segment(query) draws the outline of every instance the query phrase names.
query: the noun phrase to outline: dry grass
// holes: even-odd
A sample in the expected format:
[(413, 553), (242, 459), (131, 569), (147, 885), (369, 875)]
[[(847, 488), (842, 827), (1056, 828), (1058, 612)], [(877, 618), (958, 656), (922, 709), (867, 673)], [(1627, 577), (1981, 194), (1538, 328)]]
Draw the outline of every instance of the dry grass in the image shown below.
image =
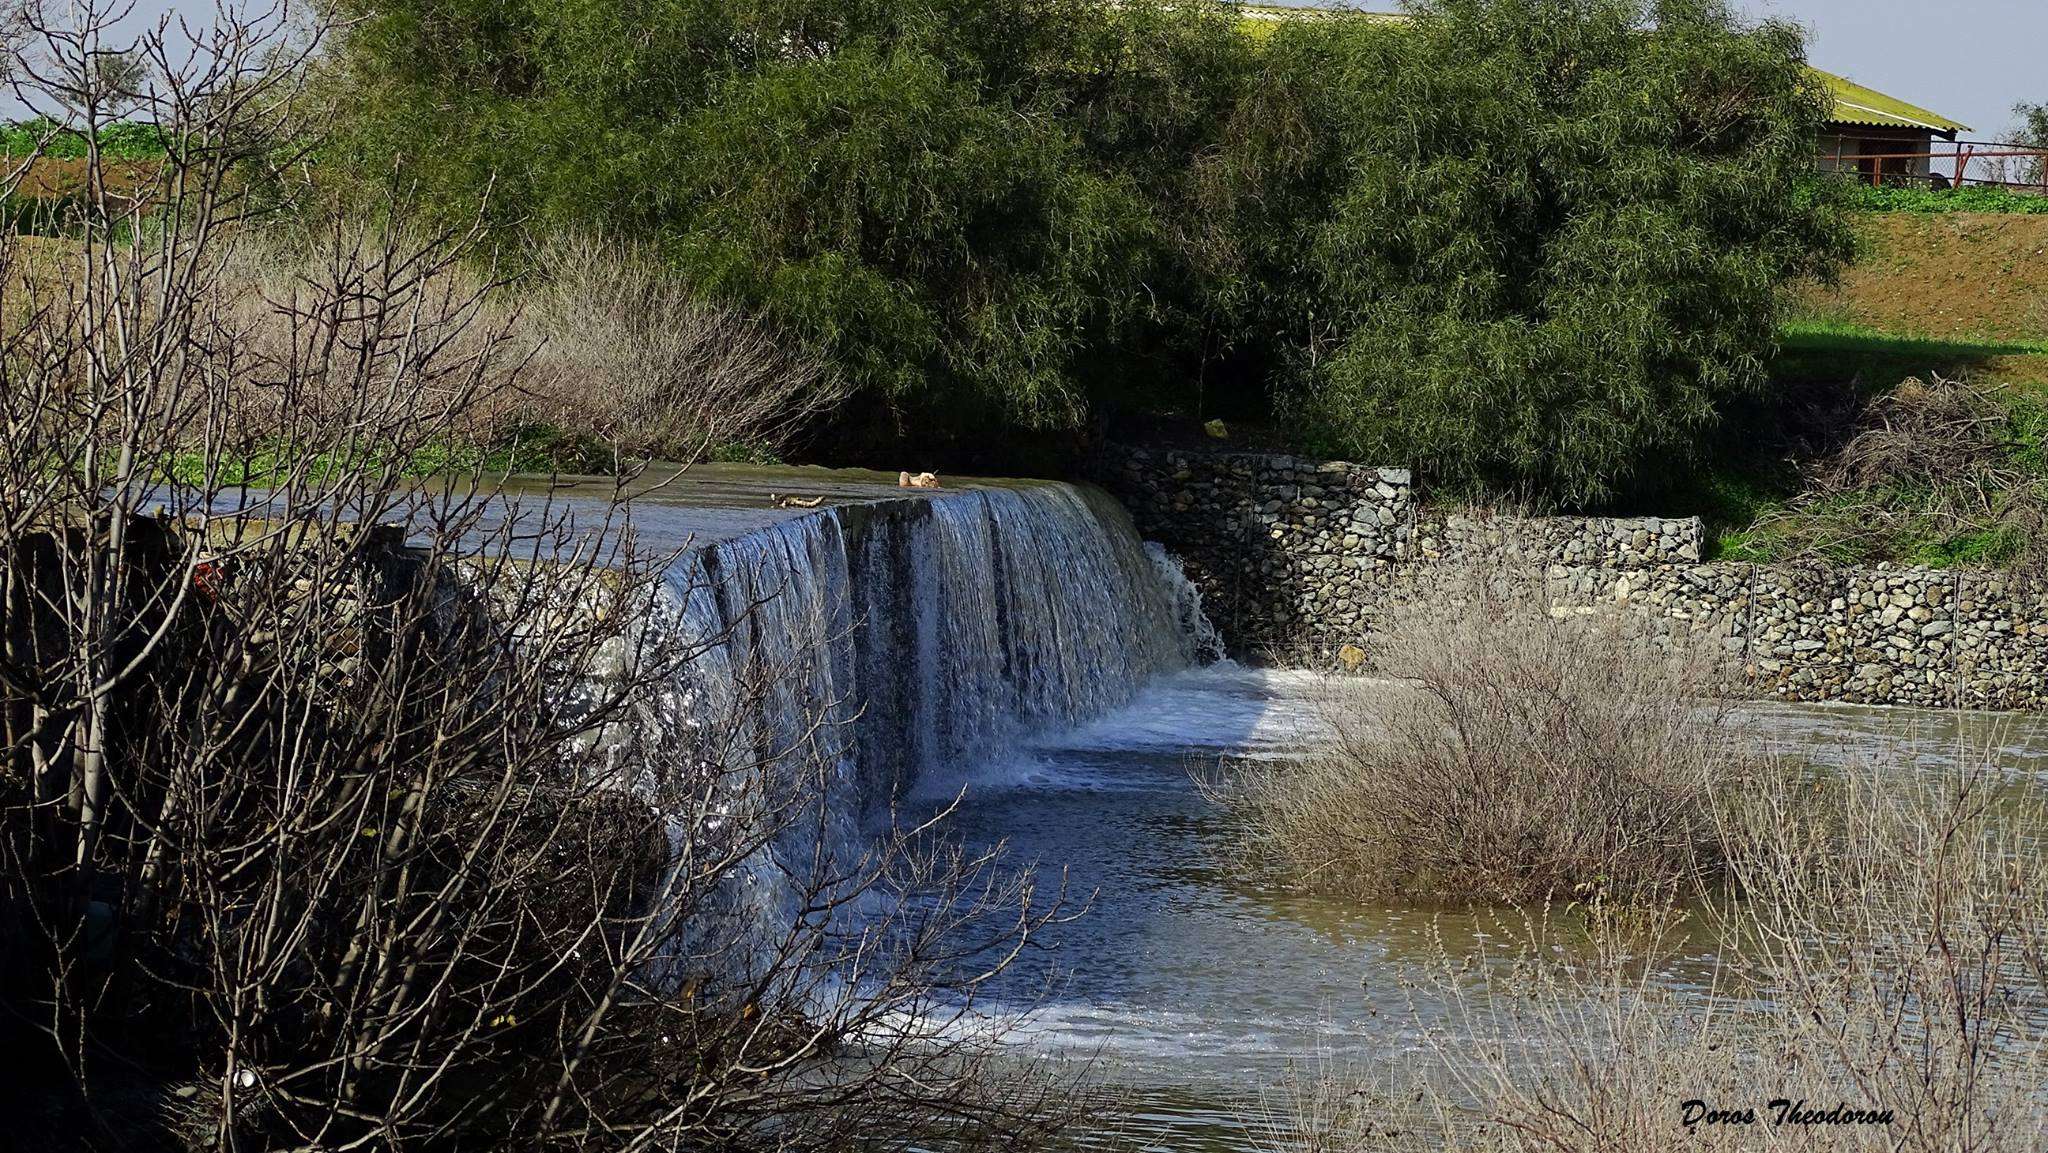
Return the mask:
[(1633, 618), (1553, 618), (1530, 586), (1495, 572), (1482, 574), (1396, 615), (1377, 644), (1381, 667), (1412, 682), (1412, 694), (1371, 715), (1333, 695), (1325, 712), (1336, 742), (1305, 761), (1253, 764), (1217, 792), (1246, 819), (1255, 846), (1298, 883), (1352, 895), (1457, 901), (1648, 894), (1695, 883), (1718, 868), (1711, 798), (1731, 759), (1721, 712), (1704, 702), (1718, 669), (1707, 650), (1658, 648)]
[[(1999, 783), (1968, 753), (1959, 776), (1933, 779), (1904, 762), (1852, 772), (1828, 793), (1820, 816), (1810, 787), (1765, 787), (1742, 819), (1723, 827), (1723, 850), (1745, 895), (1686, 912), (1674, 907), (1632, 918), (1586, 917), (1575, 934), (1559, 934), (1556, 918), (1529, 915), (1507, 949), (1473, 958), (1441, 952), (1411, 988), (1415, 1005), (1435, 1005), (1423, 1060), (1361, 1082), (1330, 1076), (1304, 1094), (1286, 1148), (1327, 1150), (1601, 1150), (1614, 1151), (1805, 1149), (1931, 1153), (2015, 1153), (2048, 1147), (2048, 867), (2038, 848), (2048, 817), (2038, 790)], [(1688, 920), (1694, 944), (1703, 936), (1722, 943), (1712, 971), (1680, 970), (1674, 948)], [(1890, 1119), (1828, 1124), (1779, 1123), (1777, 1100), (1825, 1115), (1838, 1106)], [(1755, 1123), (1707, 1122), (1705, 1110), (1748, 1111)]]
[(1857, 324), (1889, 332), (1915, 332), (1942, 339), (2048, 339), (2048, 215), (1869, 213), (1858, 220), (1863, 252), (1834, 287), (1813, 286), (1804, 293), (1805, 306)]
[(2008, 418), (1988, 390), (1936, 377), (1931, 384), (1911, 379), (1869, 404), (1861, 430), (1833, 457), (1818, 464), (1814, 479), (1820, 489), (1837, 491), (1889, 483), (1934, 484), (1955, 473), (2009, 468), (2011, 456), (2004, 443)]
[(2044, 437), (2048, 437), (2048, 411), (2038, 398), (1937, 376), (1926, 382), (1912, 378), (1871, 402), (1859, 418), (1859, 430), (1841, 448), (1807, 466), (1803, 494), (1784, 508), (1762, 515), (1743, 537), (1743, 552), (1763, 560), (1814, 558), (1852, 562), (1877, 560), (1985, 564), (2036, 573), (2048, 563), (2048, 459), (2043, 456)]
[(1424, 962), (1401, 973), (1423, 1047), (1369, 1073), (1318, 1071), (1265, 1118), (1278, 1147), (1297, 1150), (1612, 1151), (1799, 1149), (1933, 1153), (2004, 1153), (2048, 1148), (2048, 794), (1993, 767), (2003, 736), (1958, 749), (1951, 765), (1932, 773), (1903, 749), (1829, 776), (1743, 752), (1724, 715), (1698, 705), (1714, 674), (1712, 661), (1663, 648), (1626, 621), (1549, 616), (1532, 593), (1494, 574), (1395, 620), (1382, 664), (1412, 679), (1413, 704), (1388, 706), (1383, 724), (1335, 711), (1336, 750), (1304, 763), (1254, 766), (1226, 797), (1250, 820), (1258, 844), (1307, 883), (1360, 895), (1461, 900), (1503, 898), (1492, 932), (1467, 949), (1439, 937)]

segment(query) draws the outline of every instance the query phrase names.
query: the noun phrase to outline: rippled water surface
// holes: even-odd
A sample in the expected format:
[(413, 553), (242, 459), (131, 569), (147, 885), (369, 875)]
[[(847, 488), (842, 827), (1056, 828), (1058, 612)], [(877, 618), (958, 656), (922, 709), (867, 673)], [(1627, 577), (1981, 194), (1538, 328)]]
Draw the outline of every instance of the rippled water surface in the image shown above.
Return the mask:
[[(1002, 842), (1041, 870), (1042, 882), (1090, 902), (1085, 915), (1049, 931), (1046, 947), (1006, 974), (988, 1009), (1030, 1011), (1014, 1038), (1036, 1052), (1099, 1061), (1125, 1104), (1102, 1120), (1100, 1137), (1137, 1135), (1152, 1148), (1256, 1148), (1247, 1118), (1279, 1103), (1278, 1084), (1304, 1066), (1370, 1064), (1418, 1046), (1418, 1018), (1395, 980), (1404, 966), (1424, 963), (1433, 924), (1457, 950), (1499, 931), (1491, 916), (1361, 906), (1282, 891), (1238, 870), (1233, 825), (1200, 793), (1194, 778), (1226, 756), (1293, 756), (1320, 738), (1318, 697), (1331, 691), (1310, 674), (1246, 669), (1227, 664), (1165, 678), (1117, 713), (947, 780), (938, 775), (924, 785), (932, 801), (964, 787), (959, 831), (978, 846)], [(1761, 743), (1829, 763), (1870, 756), (1936, 773), (1954, 768), (1957, 747), (1990, 747), (2006, 770), (2031, 776), (2048, 772), (2048, 723), (2040, 718), (1819, 706), (1755, 705), (1741, 713), (1742, 728)], [(1400, 707), (1393, 685), (1346, 682), (1368, 708)]]

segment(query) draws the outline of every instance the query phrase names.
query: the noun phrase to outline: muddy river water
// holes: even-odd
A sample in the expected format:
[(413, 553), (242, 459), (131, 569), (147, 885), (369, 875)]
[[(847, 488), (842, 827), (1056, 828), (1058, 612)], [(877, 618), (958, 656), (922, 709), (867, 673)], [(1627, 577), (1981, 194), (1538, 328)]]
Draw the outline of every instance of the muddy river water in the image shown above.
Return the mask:
[[(1085, 913), (1048, 931), (1046, 944), (1004, 975), (982, 1009), (1021, 1015), (1011, 1041), (1057, 1060), (1094, 1061), (1117, 1101), (1082, 1142), (1168, 1149), (1256, 1149), (1260, 1114), (1284, 1107), (1285, 1083), (1311, 1069), (1363, 1065), (1421, 1051), (1419, 1029), (1432, 1023), (1429, 1004), (1414, 1005), (1398, 980), (1404, 967), (1425, 964), (1433, 928), (1453, 950), (1479, 942), (1500, 926), (1492, 915), (1369, 906), (1289, 892), (1245, 871), (1234, 823), (1198, 789), (1195, 778), (1229, 756), (1290, 757), (1316, 744), (1329, 688), (1307, 673), (1249, 669), (1227, 664), (1170, 675), (1152, 684), (1129, 706), (1075, 730), (1047, 736), (950, 779), (938, 773), (922, 787), (930, 800), (965, 789), (956, 827), (975, 845), (1006, 843), (1017, 859), (1035, 862), (1043, 883), (1089, 902)], [(2048, 770), (2048, 722), (2041, 718), (1823, 706), (1754, 705), (1740, 713), (1740, 727), (1752, 740), (1827, 765), (1870, 756), (1905, 771), (1950, 772), (1962, 748), (1988, 749), (2003, 770), (2032, 776)], [(1345, 691), (1390, 701), (1389, 685), (1354, 681)]]

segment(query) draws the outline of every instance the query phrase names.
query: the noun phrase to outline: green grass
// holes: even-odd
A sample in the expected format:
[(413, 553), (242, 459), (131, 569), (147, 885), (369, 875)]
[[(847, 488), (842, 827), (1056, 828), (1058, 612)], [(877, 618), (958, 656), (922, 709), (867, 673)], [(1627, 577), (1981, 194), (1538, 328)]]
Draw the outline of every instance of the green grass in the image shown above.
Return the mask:
[[(77, 159), (87, 156), (87, 141), (84, 134), (70, 129), (58, 129), (52, 121), (40, 118), (0, 126), (0, 151), (9, 156), (34, 155), (40, 145), (42, 156), (58, 159)], [(101, 154), (110, 159), (138, 160), (160, 157), (167, 153), (163, 138), (156, 124), (125, 122), (104, 127), (98, 137)]]
[(761, 465), (781, 465), (786, 463), (775, 450), (764, 445), (737, 441), (730, 441), (711, 446), (704, 455), (708, 462)]
[[(1790, 320), (1781, 329), (1782, 346), (1771, 373), (1776, 380), (1860, 380), (1868, 386), (1884, 388), (1908, 377), (1936, 374), (1951, 377), (1987, 367), (1992, 361), (2015, 357), (2048, 357), (2048, 341), (1948, 338), (1886, 332), (1848, 323), (1815, 319)], [(2048, 362), (2038, 369), (2020, 374), (2032, 378), (2015, 383), (2048, 383)]]
[[(1938, 568), (2009, 568), (2028, 555), (2030, 540), (2024, 527), (2003, 520), (1997, 510), (1973, 525), (1948, 524), (1924, 513), (1931, 493), (1900, 487), (1884, 487), (1791, 506), (1780, 504), (1758, 511), (1782, 513), (1769, 521), (1740, 527), (1722, 526), (1710, 535), (1707, 559), (1768, 564), (1807, 556), (1843, 565), (1864, 565), (1883, 562)], [(1868, 531), (1875, 522), (1887, 526), (1884, 532)]]
[(1931, 214), (1953, 212), (2020, 214), (2048, 214), (2048, 195), (2018, 192), (2000, 188), (1970, 187), (1949, 190), (1891, 187), (1875, 187), (1859, 182), (1850, 196), (1851, 206), (1864, 211)]

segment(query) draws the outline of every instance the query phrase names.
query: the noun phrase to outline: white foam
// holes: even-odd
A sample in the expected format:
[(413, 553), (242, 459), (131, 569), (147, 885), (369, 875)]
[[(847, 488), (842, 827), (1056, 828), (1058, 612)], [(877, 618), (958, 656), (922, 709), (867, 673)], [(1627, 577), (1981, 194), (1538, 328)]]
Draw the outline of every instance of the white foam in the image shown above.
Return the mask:
[(1382, 694), (1395, 682), (1370, 678), (1332, 678), (1316, 672), (1294, 669), (1260, 669), (1227, 662), (1164, 676), (1149, 684), (1130, 704), (1099, 719), (1034, 743), (1039, 749), (1114, 751), (1181, 750), (1248, 756), (1296, 755), (1334, 737), (1325, 711), (1334, 696)]
[[(1161, 676), (1146, 686), (1129, 704), (1078, 726), (1039, 732), (996, 754), (922, 775), (911, 789), (911, 799), (929, 802), (948, 800), (965, 790), (970, 796), (1017, 790), (1144, 791), (1160, 787), (1159, 758), (1294, 757), (1330, 736), (1318, 703), (1331, 682), (1313, 672), (1249, 668), (1227, 661)], [(1154, 758), (1148, 771), (1142, 758)]]

